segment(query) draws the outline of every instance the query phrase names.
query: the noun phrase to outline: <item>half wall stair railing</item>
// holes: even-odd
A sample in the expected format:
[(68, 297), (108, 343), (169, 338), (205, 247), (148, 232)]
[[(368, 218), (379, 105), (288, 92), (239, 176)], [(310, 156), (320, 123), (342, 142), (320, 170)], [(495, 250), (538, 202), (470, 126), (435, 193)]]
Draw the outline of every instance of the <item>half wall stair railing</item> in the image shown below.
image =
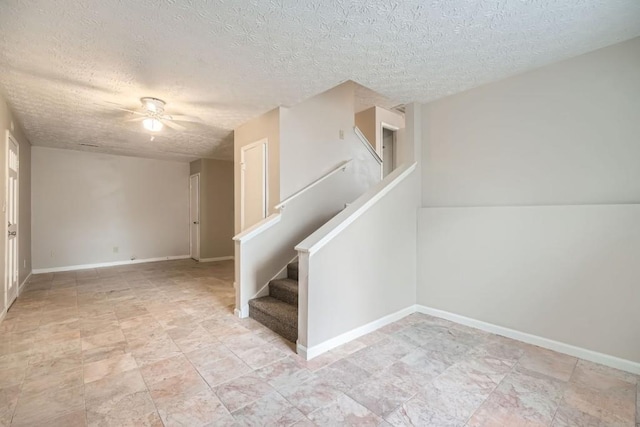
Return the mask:
[(235, 243), (236, 315), (240, 317), (248, 317), (248, 301), (264, 292), (270, 280), (276, 276), (296, 255), (294, 246), (341, 210), (344, 206), (344, 200), (330, 203), (323, 203), (316, 197), (310, 197), (316, 192), (309, 192), (314, 188), (320, 192), (327, 191), (320, 185), (341, 171), (345, 171), (353, 160), (349, 159), (341, 162), (323, 175), (290, 196), (275, 206), (276, 211), (259, 222), (233, 237)]

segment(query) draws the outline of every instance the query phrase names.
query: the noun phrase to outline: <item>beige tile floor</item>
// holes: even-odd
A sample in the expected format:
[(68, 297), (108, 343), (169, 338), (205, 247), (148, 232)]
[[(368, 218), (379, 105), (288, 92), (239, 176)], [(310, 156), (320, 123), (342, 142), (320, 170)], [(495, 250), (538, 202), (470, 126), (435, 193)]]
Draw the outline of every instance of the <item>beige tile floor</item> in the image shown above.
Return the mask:
[(286, 342), (251, 319), (237, 319), (232, 315), (233, 295), (231, 262), (199, 264), (189, 260), (34, 276), (0, 326), (0, 425), (91, 426), (157, 425), (176, 426), (276, 425), (513, 426), (633, 426), (638, 424), (638, 378), (633, 375), (426, 316), (412, 315), (308, 362), (301, 360)]

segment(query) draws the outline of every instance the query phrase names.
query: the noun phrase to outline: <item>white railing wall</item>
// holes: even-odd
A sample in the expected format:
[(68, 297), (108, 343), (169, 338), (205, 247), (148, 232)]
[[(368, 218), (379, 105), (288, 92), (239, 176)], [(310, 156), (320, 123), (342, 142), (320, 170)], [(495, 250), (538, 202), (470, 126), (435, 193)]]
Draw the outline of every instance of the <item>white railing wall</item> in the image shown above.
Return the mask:
[(236, 315), (243, 317), (248, 316), (248, 301), (253, 298), (266, 295), (268, 291), (267, 285), (296, 255), (294, 246), (344, 208), (346, 203), (353, 201), (358, 196), (352, 184), (356, 170), (349, 161), (343, 161), (324, 176), (308, 186), (306, 190), (297, 193), (279, 205), (280, 210), (252, 227), (235, 236)]
[(308, 359), (397, 319), (411, 312), (415, 303), (416, 287), (416, 219), (418, 203), (416, 196), (419, 177), (414, 163), (410, 165), (402, 165), (366, 192), (353, 203), (296, 246), (299, 256), (299, 323), (298, 352)]

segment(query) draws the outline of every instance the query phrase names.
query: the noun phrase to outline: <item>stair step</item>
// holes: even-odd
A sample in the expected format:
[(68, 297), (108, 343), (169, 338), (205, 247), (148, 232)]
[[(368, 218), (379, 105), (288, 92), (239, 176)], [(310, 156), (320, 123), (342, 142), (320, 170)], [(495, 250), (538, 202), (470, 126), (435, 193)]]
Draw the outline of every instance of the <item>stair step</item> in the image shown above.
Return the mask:
[(287, 272), (288, 278), (295, 280), (299, 280), (298, 271), (298, 261), (296, 261), (289, 264), (288, 264), (287, 268)]
[(272, 297), (282, 301), (286, 303), (298, 306), (298, 281), (290, 279), (274, 279), (269, 284), (269, 295)]
[(249, 316), (290, 341), (295, 343), (297, 339), (298, 327), (298, 314), (297, 305), (291, 305), (270, 296), (253, 299), (249, 301)]

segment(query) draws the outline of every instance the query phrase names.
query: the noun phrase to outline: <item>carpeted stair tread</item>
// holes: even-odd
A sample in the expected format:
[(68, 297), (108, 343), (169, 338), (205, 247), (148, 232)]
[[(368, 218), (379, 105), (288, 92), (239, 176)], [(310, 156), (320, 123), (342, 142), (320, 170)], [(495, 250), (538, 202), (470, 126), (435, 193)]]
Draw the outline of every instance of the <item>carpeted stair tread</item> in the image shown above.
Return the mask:
[(296, 261), (289, 264), (288, 263), (287, 270), (287, 274), (288, 278), (295, 280), (299, 280), (298, 271), (298, 261)]
[(249, 301), (249, 313), (250, 317), (258, 321), (285, 338), (293, 342), (297, 341), (298, 319), (298, 313), (297, 306), (291, 305), (270, 296), (258, 298)]
[(298, 281), (291, 279), (275, 279), (270, 282), (269, 287), (269, 295), (286, 303), (294, 305), (297, 307), (298, 303)]

